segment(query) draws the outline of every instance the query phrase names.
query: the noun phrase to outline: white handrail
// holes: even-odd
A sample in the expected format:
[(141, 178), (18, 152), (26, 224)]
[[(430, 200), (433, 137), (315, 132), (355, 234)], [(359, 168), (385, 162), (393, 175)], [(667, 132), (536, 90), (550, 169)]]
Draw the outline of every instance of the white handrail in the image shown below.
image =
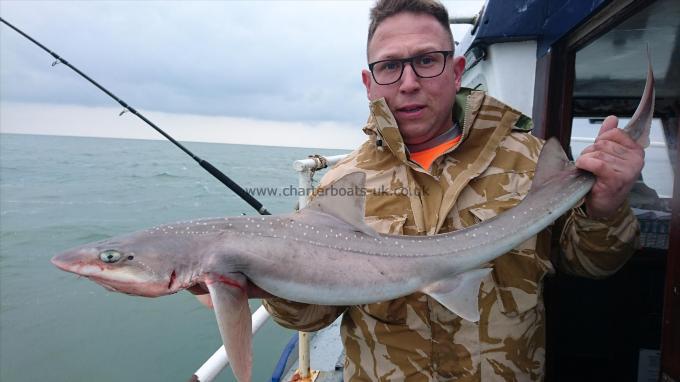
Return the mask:
[[(307, 159), (298, 160), (294, 161), (293, 166), (294, 170), (298, 172), (302, 172), (312, 170), (312, 169), (316, 170), (320, 169), (318, 159), (314, 158), (305, 158)], [(333, 165), (348, 155), (346, 154), (324, 157), (328, 166), (332, 166)]]
[[(569, 140), (573, 142), (586, 143), (593, 143), (595, 142), (595, 138), (587, 137), (573, 137)], [(665, 148), (666, 146), (665, 142), (659, 141), (652, 141), (649, 146), (652, 147), (656, 147)]]
[(322, 160), (318, 157), (296, 160), (293, 164), (293, 169), (298, 172), (298, 187), (305, 192), (299, 192), (298, 199), (298, 204), (300, 209), (306, 205), (308, 193), (313, 189), (312, 180), (312, 172), (334, 165), (341, 160), (346, 157), (347, 153), (341, 155), (337, 155), (325, 157)]
[[(298, 184), (301, 190), (309, 191), (313, 190), (312, 179), (313, 172), (335, 164), (347, 156), (347, 154), (338, 155), (320, 158), (316, 157), (295, 161), (292, 166), (298, 173)], [(298, 370), (303, 381), (309, 380), (310, 367), (309, 334), (304, 332), (298, 332), (298, 348), (299, 352), (298, 357)], [(307, 192), (302, 192), (298, 197), (298, 205), (301, 210), (307, 203)]]

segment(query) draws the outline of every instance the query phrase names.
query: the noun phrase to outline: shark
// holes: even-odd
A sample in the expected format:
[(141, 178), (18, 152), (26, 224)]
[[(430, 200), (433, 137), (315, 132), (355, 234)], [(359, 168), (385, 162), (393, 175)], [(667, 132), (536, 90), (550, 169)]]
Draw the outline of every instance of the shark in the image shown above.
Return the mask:
[[(530, 191), (516, 207), (482, 223), (454, 232), (429, 236), (407, 236), (379, 234), (364, 222), (365, 175), (359, 172), (348, 174), (322, 190), (306, 207), (294, 213), (259, 217), (245, 216), (201, 219), (164, 225), (74, 248), (52, 258), (52, 263), (62, 270), (83, 276), (113, 291), (139, 296), (154, 297), (172, 294), (199, 285), (205, 285), (210, 293), (220, 333), (236, 379), (241, 382), (251, 380), (251, 318), (248, 302), (249, 282), (274, 296), (309, 304), (348, 306), (386, 301), (417, 292), (425, 293), (466, 320), (479, 321), (478, 296), (481, 280), (490, 273), (489, 263), (539, 232), (577, 204), (594, 185), (594, 175), (574, 167), (556, 140), (550, 139), (542, 149)], [(647, 146), (654, 106), (654, 77), (649, 63), (646, 84), (640, 104), (624, 130), (641, 145)]]

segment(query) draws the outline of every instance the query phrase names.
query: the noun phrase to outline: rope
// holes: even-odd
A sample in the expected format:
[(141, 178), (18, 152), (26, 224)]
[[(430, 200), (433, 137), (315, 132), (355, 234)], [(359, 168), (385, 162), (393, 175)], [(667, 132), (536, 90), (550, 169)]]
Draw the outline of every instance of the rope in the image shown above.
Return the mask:
[(315, 155), (309, 155), (308, 158), (313, 159), (315, 163), (315, 165), (309, 172), (309, 176), (310, 184), (313, 184), (314, 180), (314, 175), (316, 171), (324, 169), (328, 167), (328, 160), (324, 156), (317, 154), (313, 154)]

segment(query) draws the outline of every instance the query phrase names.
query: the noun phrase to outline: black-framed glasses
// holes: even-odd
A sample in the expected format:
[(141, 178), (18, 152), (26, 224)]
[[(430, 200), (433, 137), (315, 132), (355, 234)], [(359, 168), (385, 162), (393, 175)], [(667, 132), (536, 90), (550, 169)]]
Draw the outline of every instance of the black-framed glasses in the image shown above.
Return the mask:
[(406, 62), (410, 64), (415, 74), (421, 78), (429, 78), (436, 77), (442, 74), (446, 66), (447, 58), (453, 55), (453, 51), (434, 51), (407, 58), (382, 60), (371, 63), (368, 66), (376, 83), (380, 85), (389, 85), (395, 83), (401, 79)]

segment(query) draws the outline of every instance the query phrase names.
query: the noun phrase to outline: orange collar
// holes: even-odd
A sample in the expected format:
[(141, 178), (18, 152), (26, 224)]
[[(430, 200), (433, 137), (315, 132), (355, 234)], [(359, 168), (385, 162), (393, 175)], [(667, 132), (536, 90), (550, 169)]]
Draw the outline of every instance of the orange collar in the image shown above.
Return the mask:
[(440, 144), (431, 148), (416, 152), (410, 152), (409, 156), (411, 160), (417, 163), (424, 169), (429, 170), (433, 162), (447, 151), (453, 147), (459, 142), (461, 138), (461, 133), (455, 137)]

